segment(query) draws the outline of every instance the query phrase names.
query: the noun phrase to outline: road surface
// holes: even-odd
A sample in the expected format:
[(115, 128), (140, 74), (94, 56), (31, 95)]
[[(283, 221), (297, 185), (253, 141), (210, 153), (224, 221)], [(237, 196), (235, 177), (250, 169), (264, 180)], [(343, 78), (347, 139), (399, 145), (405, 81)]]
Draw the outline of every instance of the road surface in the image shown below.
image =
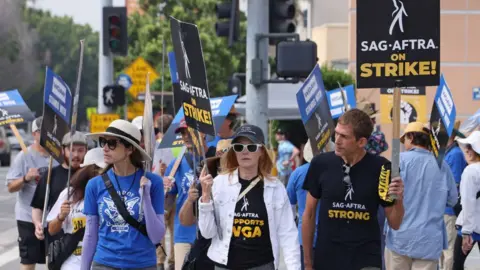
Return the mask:
[[(0, 270), (10, 270), (19, 269), (19, 254), (17, 240), (18, 235), (14, 213), (15, 198), (15, 194), (9, 194), (5, 186), (5, 179), (8, 168), (2, 166), (0, 169)], [(476, 247), (467, 260), (466, 269), (471, 270), (480, 270), (480, 253)], [(281, 262), (279, 270), (287, 270), (281, 258)], [(38, 270), (46, 270), (46, 266), (40, 266), (35, 269)]]

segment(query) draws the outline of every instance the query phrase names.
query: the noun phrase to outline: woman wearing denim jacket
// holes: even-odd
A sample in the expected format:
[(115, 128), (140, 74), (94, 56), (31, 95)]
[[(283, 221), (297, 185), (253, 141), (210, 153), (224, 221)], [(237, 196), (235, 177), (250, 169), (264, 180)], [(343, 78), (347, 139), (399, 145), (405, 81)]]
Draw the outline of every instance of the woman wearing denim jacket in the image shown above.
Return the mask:
[(288, 270), (299, 270), (301, 266), (298, 233), (294, 218), (285, 187), (274, 177), (270, 175), (273, 164), (265, 148), (263, 131), (258, 127), (251, 125), (244, 125), (238, 129), (233, 139), (231, 148), (222, 156), (221, 163), (224, 172), (213, 179), (204, 169), (200, 178), (203, 192), (199, 202), (199, 230), (206, 239), (213, 239), (208, 251), (208, 256), (215, 264), (215, 270), (274, 270), (279, 268), (280, 247), (282, 248), (286, 266)]

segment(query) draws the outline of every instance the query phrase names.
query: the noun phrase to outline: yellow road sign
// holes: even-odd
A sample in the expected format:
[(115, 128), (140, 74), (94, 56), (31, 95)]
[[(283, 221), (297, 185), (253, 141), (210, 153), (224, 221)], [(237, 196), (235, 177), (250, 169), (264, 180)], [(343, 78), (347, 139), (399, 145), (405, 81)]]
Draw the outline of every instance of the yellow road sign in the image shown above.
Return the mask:
[(120, 119), (120, 115), (118, 114), (93, 114), (91, 115), (90, 128), (90, 132), (94, 133), (97, 132), (105, 132), (110, 123), (115, 120)]
[[(137, 95), (141, 93), (145, 93), (147, 73), (150, 72), (150, 84), (152, 84), (159, 76), (155, 69), (141, 57), (138, 57), (130, 66), (125, 69), (124, 73), (131, 77), (132, 82), (132, 86), (128, 90), (131, 95), (135, 98), (137, 98)], [(128, 107), (128, 118), (133, 119), (134, 117), (143, 115), (143, 102), (136, 102)]]
[(87, 120), (90, 121), (91, 119), (91, 115), (97, 113), (97, 107), (88, 107), (86, 110), (87, 116)]
[(138, 116), (143, 116), (144, 112), (144, 103), (141, 101), (135, 101), (130, 105), (128, 106), (127, 115), (130, 120)]

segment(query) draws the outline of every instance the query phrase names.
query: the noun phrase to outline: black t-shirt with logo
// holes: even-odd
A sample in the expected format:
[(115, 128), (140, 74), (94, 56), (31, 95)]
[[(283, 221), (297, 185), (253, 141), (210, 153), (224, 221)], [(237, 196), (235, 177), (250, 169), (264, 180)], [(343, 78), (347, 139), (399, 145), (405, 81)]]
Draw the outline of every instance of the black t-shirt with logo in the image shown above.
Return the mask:
[[(233, 270), (240, 270), (247, 269), (264, 265), (274, 261), (270, 236), (268, 220), (268, 216), (264, 199), (264, 186), (263, 181), (259, 181), (236, 205), (235, 210), (235, 214), (232, 231), (232, 236), (229, 250), (227, 268)], [(239, 179), (239, 183), (242, 185), (240, 193), (250, 185), (251, 181)]]
[(319, 154), (311, 161), (311, 165), (306, 177), (303, 188), (316, 198), (321, 199), (321, 203), (317, 228), (317, 235), (314, 259), (314, 269), (319, 270), (359, 270), (364, 267), (382, 267), (380, 231), (377, 219), (377, 211), (380, 204), (385, 207), (393, 205), (393, 201), (388, 198), (387, 193), (390, 180), (390, 161), (380, 156), (375, 156), (367, 153), (360, 161), (351, 167), (349, 173), (352, 189), (343, 181), (344, 177), (344, 160), (333, 152)]

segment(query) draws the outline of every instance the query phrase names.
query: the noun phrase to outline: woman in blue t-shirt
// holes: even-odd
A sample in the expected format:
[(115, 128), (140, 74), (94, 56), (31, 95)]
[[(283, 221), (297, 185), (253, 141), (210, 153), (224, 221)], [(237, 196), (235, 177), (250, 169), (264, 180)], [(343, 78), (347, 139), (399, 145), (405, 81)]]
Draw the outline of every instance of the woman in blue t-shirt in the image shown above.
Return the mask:
[[(156, 269), (156, 244), (160, 243), (165, 234), (164, 215), (164, 199), (163, 182), (160, 177), (149, 172), (145, 173), (142, 168), (144, 160), (150, 163), (151, 159), (139, 145), (141, 138), (141, 134), (138, 128), (130, 122), (123, 120), (114, 120), (104, 132), (86, 135), (98, 141), (104, 152), (104, 161), (108, 165), (103, 174), (92, 179), (88, 182), (85, 193), (84, 212), (87, 218), (85, 235), (83, 241), (83, 249), (81, 270), (135, 269), (152, 270)], [(107, 186), (113, 186), (109, 193)], [(124, 209), (124, 211), (119, 211), (118, 205)], [(112, 199), (111, 194), (115, 194)]]

